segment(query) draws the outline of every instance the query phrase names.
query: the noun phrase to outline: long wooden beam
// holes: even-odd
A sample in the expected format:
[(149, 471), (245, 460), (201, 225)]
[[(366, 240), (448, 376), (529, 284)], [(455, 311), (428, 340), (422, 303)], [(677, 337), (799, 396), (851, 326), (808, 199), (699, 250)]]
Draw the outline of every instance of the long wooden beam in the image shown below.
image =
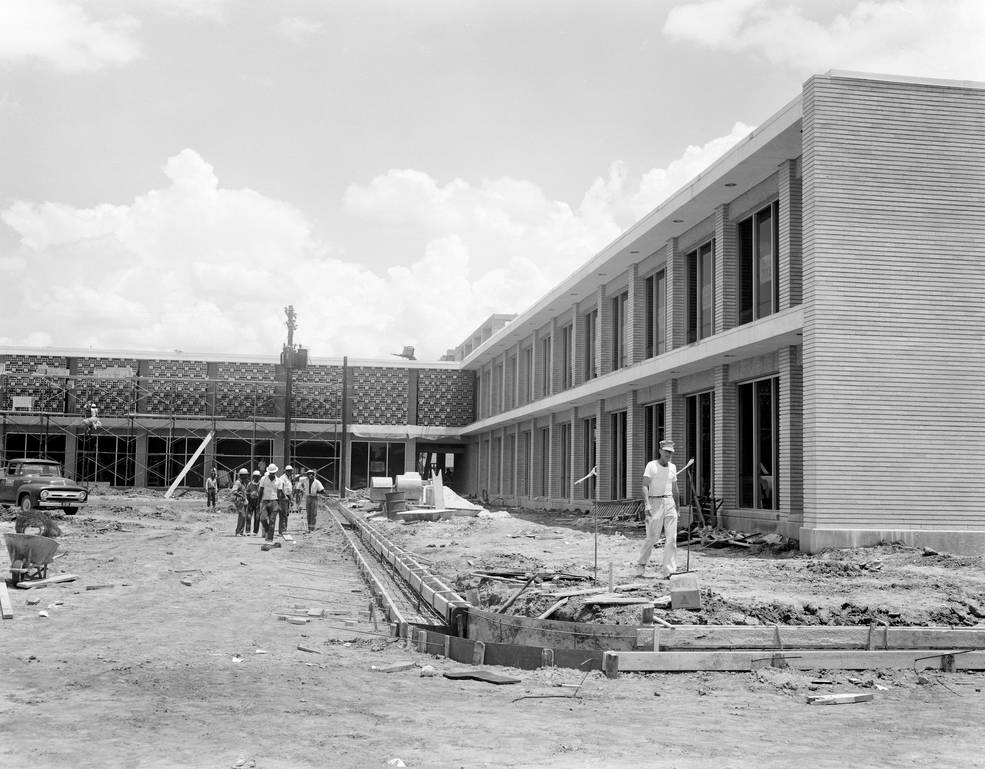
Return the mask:
[(803, 651), (627, 652), (606, 652), (603, 666), (608, 676), (614, 677), (623, 672), (748, 671), (763, 667), (788, 667), (794, 669), (864, 670), (886, 668), (894, 669), (985, 670), (985, 652), (951, 648), (937, 651), (920, 650), (896, 651)]
[(214, 436), (214, 431), (210, 430), (185, 466), (173, 482), (163, 497), (170, 499), (175, 490), (193, 466)]

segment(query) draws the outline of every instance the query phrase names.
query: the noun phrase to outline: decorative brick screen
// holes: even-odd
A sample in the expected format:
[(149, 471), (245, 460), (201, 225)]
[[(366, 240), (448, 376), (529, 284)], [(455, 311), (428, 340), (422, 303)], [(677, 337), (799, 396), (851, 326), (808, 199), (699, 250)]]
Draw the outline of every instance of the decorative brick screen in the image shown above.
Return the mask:
[(408, 370), (401, 368), (393, 368), (353, 367), (349, 397), (352, 423), (361, 424), (394, 425), (406, 425), (408, 420)]
[(423, 426), (445, 426), (454, 427), (467, 425), (473, 421), (474, 374), (470, 371), (460, 371), (444, 369), (423, 369), (419, 371), (418, 388), (418, 423)]

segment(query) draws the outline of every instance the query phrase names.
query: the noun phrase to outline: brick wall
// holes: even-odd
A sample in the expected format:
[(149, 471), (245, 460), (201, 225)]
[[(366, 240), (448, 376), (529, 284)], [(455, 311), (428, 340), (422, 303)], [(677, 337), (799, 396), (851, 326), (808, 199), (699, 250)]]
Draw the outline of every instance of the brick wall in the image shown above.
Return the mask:
[(221, 418), (248, 420), (258, 417), (272, 417), (274, 413), (274, 386), (275, 368), (274, 364), (242, 362), (218, 362), (216, 372), (216, 415)]
[(359, 366), (350, 368), (351, 386), (349, 390), (350, 418), (352, 423), (381, 425), (392, 424), (407, 424), (408, 418), (407, 397), (408, 373), (406, 368), (381, 368)]
[(207, 407), (208, 377), (208, 364), (204, 361), (195, 361), (160, 359), (151, 359), (140, 361), (140, 394), (144, 404), (142, 408), (144, 413), (184, 416), (209, 416)]
[[(341, 420), (342, 388), (342, 379), (343, 371), (342, 366), (310, 365), (305, 369), (295, 372), (292, 387), (292, 406), (294, 414), (300, 419)], [(401, 394), (406, 401), (406, 391), (392, 393), (392, 398), (400, 400)]]
[(76, 385), (74, 392), (77, 410), (80, 414), (88, 402), (96, 402), (101, 416), (125, 416), (136, 411), (136, 402), (138, 395), (137, 382), (136, 378), (110, 379), (92, 378), (96, 371), (111, 368), (129, 367), (135, 376), (138, 371), (138, 363), (137, 359), (110, 357), (82, 357), (75, 360), (75, 372), (80, 378), (75, 380)]
[(474, 406), (473, 401), (473, 373), (469, 371), (458, 371), (442, 369), (420, 369), (419, 373), (418, 388), (418, 424), (425, 426), (445, 426), (454, 427), (467, 425), (473, 421)]
[(31, 410), (62, 413), (65, 407), (65, 378), (42, 377), (34, 375), (40, 365), (66, 369), (66, 361), (64, 357), (41, 355), (2, 355), (0, 361), (5, 367), (6, 375), (3, 380), (4, 386), (0, 399), (0, 408), (7, 410), (12, 409), (13, 397), (31, 397), (33, 401)]

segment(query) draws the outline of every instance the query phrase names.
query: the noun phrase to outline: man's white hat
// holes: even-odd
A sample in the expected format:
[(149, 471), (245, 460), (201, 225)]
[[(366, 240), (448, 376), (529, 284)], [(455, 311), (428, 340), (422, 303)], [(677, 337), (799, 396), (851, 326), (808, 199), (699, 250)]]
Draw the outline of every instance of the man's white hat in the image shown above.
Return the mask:
[(267, 466), (266, 471), (268, 473), (275, 473), (278, 471), (278, 467), (274, 464), (272, 463)]
[(238, 474), (241, 474), (239, 475), (245, 474), (249, 475), (249, 471), (245, 468), (243, 468), (238, 471)]
[(659, 447), (660, 450), (667, 451), (674, 453), (675, 451), (675, 442), (672, 440), (664, 440), (660, 442)]

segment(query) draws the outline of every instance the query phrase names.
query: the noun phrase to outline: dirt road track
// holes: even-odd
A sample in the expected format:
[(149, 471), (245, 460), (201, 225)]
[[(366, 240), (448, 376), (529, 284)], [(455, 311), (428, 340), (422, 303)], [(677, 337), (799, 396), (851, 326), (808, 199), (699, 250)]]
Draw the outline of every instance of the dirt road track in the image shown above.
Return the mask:
[[(592, 673), (577, 697), (512, 700), (523, 695), (564, 695), (583, 679), (576, 671), (502, 671), (523, 679), (519, 685), (504, 686), (420, 676), (418, 667), (394, 673), (372, 672), (371, 667), (409, 661), (443, 670), (461, 667), (444, 659), (425, 657), (376, 635), (366, 612), (371, 598), (340, 551), (339, 536), (328, 529), (308, 536), (296, 531), (297, 543), (263, 554), (259, 538), (234, 538), (229, 516), (204, 513), (200, 499), (171, 502), (133, 497), (97, 500), (85, 519), (69, 520), (54, 571), (79, 574), (79, 581), (34, 591), (11, 590), (16, 619), (0, 622), (0, 767), (235, 767), (384, 767), (396, 757), (410, 767), (757, 767), (788, 767), (807, 761), (814, 767), (985, 767), (985, 677), (961, 674), (920, 686), (911, 672), (858, 677), (886, 687), (873, 702), (831, 707), (806, 705), (812, 674), (773, 670), (752, 674), (625, 675), (613, 681)], [(311, 606), (341, 613), (300, 626), (277, 620), (277, 613)], [(823, 692), (858, 690), (841, 673)], [(321, 651), (317, 654), (297, 650), (299, 644)], [(50, 604), (48, 620), (37, 617)], [(34, 593), (41, 603), (25, 605)]]

